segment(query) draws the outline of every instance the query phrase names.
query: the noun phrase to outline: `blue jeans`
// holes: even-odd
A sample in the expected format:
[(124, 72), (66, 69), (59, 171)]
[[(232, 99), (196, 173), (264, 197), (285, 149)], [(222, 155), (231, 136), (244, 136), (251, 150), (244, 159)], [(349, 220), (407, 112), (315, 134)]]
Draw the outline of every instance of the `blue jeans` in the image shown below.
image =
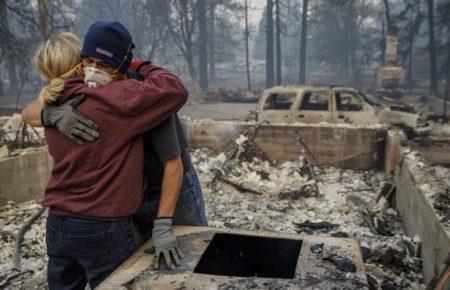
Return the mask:
[[(184, 175), (180, 192), (174, 214), (174, 225), (207, 226), (207, 221), (205, 211), (205, 206), (203, 194), (199, 180), (195, 170), (193, 167)], [(133, 216), (134, 224), (144, 241), (151, 237), (153, 226), (153, 222), (157, 215), (160, 198), (160, 194), (155, 194), (153, 195), (144, 195), (143, 201), (138, 211)]]
[(48, 281), (49, 289), (85, 289), (87, 282), (92, 290), (96, 287), (106, 278), (126, 259), (133, 254), (139, 243), (138, 236), (131, 218), (110, 221), (92, 220), (69, 217), (62, 217), (50, 214), (47, 216), (46, 231), (46, 237), (47, 251), (49, 259), (48, 264)]

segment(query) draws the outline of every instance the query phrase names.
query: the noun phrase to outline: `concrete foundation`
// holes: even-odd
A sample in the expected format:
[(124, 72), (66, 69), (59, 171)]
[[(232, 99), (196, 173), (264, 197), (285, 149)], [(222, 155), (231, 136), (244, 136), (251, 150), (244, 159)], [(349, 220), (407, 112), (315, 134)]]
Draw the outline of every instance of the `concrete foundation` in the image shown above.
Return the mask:
[[(314, 157), (305, 150), (310, 162), (357, 170), (364, 170), (376, 168), (382, 168), (384, 153), (386, 128), (378, 126), (366, 127), (330, 124), (323, 125), (303, 124), (286, 124), (282, 125), (260, 125), (257, 130), (254, 141), (264, 152), (272, 160), (280, 161), (297, 160), (303, 149), (298, 137), (304, 142)], [(222, 121), (204, 120), (188, 121), (184, 119), (183, 123), (191, 143), (194, 148), (210, 147), (217, 152), (221, 152), (241, 134), (248, 132), (252, 135), (256, 124), (233, 121)]]
[(22, 202), (41, 197), (45, 187), (50, 177), (53, 161), (47, 150), (43, 149), (44, 150), (0, 161), (0, 206), (6, 203), (7, 201)]
[(384, 171), (387, 179), (390, 179), (394, 174), (395, 169), (397, 164), (398, 159), (399, 150), (401, 146), (406, 144), (407, 138), (403, 132), (399, 130), (391, 130), (387, 132), (385, 151)]
[[(353, 127), (345, 125), (340, 126), (330, 125), (263, 125), (259, 127), (255, 135), (255, 141), (269, 158), (278, 161), (297, 160), (300, 154), (306, 154), (311, 162), (329, 165), (333, 166), (358, 170), (378, 168), (382, 168), (384, 156), (385, 128), (381, 127)], [(41, 197), (46, 184), (50, 176), (52, 165), (52, 159), (44, 148), (42, 151), (0, 161), (0, 205), (9, 200), (19, 202)], [(183, 125), (193, 148), (209, 147), (218, 152), (224, 151), (228, 145), (235, 141), (239, 135), (254, 130), (255, 124), (233, 121), (189, 120), (183, 119)], [(299, 136), (314, 156), (308, 153), (301, 153), (305, 150), (298, 140)]]
[[(198, 227), (175, 227), (175, 234), (178, 238), (179, 243), (185, 254), (183, 265), (174, 271), (162, 270), (158, 272), (152, 270), (154, 248), (151, 239), (147, 242), (96, 289), (246, 289), (250, 288), (261, 289), (355, 289), (368, 289), (359, 245), (357, 240), (345, 238), (340, 238), (294, 235), (264, 232), (254, 232)], [(286, 258), (294, 259), (294, 269), (292, 278), (275, 278), (248, 276), (239, 276), (217, 275), (198, 273), (199, 261), (204, 259), (206, 249), (211, 246), (211, 242), (216, 234), (229, 234), (254, 238), (269, 238), (284, 239), (301, 244), (300, 254)], [(348, 259), (354, 268), (350, 271), (345, 271), (323, 257), (331, 253), (337, 254)], [(236, 257), (232, 255), (230, 260), (241, 259), (245, 260), (246, 251), (242, 250), (240, 255)], [(264, 251), (274, 251), (274, 259), (276, 259), (276, 249), (267, 246)], [(211, 268), (217, 268), (220, 261), (213, 260)], [(276, 263), (271, 266), (281, 268), (286, 265)], [(263, 263), (263, 257), (259, 257), (255, 263)], [(318, 252), (317, 245), (322, 249)]]
[(402, 219), (406, 231), (411, 237), (418, 236), (422, 243), (423, 272), (426, 284), (430, 281), (443, 262), (450, 253), (450, 222), (443, 212), (438, 212), (433, 205), (435, 199), (441, 194), (449, 196), (448, 188), (441, 182), (440, 182), (426, 170), (424, 161), (414, 158), (407, 154), (406, 149), (400, 153), (395, 173), (396, 195), (396, 207)]

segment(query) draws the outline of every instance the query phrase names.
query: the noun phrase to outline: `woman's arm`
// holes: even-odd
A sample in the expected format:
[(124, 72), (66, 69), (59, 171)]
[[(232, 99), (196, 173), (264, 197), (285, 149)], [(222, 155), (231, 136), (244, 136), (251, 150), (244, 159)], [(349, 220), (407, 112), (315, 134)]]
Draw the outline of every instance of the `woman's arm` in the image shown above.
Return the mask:
[(42, 126), (41, 122), (41, 118), (42, 104), (39, 99), (36, 99), (30, 103), (23, 109), (22, 114), (22, 118), (24, 122), (30, 125), (35, 126)]

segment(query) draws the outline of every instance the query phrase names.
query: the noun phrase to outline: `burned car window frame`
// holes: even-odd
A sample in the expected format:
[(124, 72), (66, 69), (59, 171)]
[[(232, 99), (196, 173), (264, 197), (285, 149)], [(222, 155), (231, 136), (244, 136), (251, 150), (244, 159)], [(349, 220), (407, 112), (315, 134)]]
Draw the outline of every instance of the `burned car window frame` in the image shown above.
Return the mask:
[[(308, 111), (325, 112), (329, 112), (330, 110), (330, 93), (326, 91), (305, 91), (302, 96), (300, 104), (298, 106), (298, 110), (303, 111)], [(318, 107), (314, 108), (313, 108), (310, 101), (313, 94), (322, 94), (326, 96), (326, 109)], [(308, 102), (309, 106), (307, 107), (305, 106), (305, 102)], [(320, 103), (316, 103), (312, 105), (321, 105)]]
[[(337, 111), (346, 112), (362, 112), (364, 111), (363, 100), (362, 100), (358, 97), (356, 93), (347, 91), (334, 91), (334, 96), (336, 105), (336, 109)], [(357, 100), (358, 104), (342, 104), (341, 94), (346, 94)]]
[[(271, 92), (266, 98), (262, 108), (264, 111), (271, 110), (283, 111), (284, 110), (290, 110), (294, 104), (296, 100), (297, 96), (297, 92)], [(284, 97), (288, 97), (285, 99), (290, 99), (290, 102), (281, 102), (277, 103), (277, 99), (281, 96)], [(271, 100), (275, 98), (275, 102)], [(279, 107), (275, 106), (276, 103)], [(289, 106), (285, 105), (289, 104)]]

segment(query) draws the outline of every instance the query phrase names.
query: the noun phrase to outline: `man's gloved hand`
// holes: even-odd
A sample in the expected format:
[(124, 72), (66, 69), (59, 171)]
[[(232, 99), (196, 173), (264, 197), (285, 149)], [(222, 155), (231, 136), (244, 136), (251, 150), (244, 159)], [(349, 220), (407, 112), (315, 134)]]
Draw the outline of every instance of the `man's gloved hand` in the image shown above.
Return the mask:
[(79, 145), (84, 145), (85, 141), (93, 141), (100, 136), (98, 131), (99, 127), (97, 124), (80, 114), (76, 109), (85, 99), (85, 95), (81, 95), (59, 106), (44, 106), (41, 117), (42, 125), (46, 127), (52, 126), (56, 127), (58, 131)]
[(154, 269), (159, 269), (159, 264), (161, 255), (162, 255), (169, 269), (175, 269), (173, 262), (175, 262), (176, 266), (180, 266), (183, 255), (177, 244), (177, 241), (173, 233), (172, 228), (172, 218), (156, 218), (154, 222), (152, 237), (155, 248)]

